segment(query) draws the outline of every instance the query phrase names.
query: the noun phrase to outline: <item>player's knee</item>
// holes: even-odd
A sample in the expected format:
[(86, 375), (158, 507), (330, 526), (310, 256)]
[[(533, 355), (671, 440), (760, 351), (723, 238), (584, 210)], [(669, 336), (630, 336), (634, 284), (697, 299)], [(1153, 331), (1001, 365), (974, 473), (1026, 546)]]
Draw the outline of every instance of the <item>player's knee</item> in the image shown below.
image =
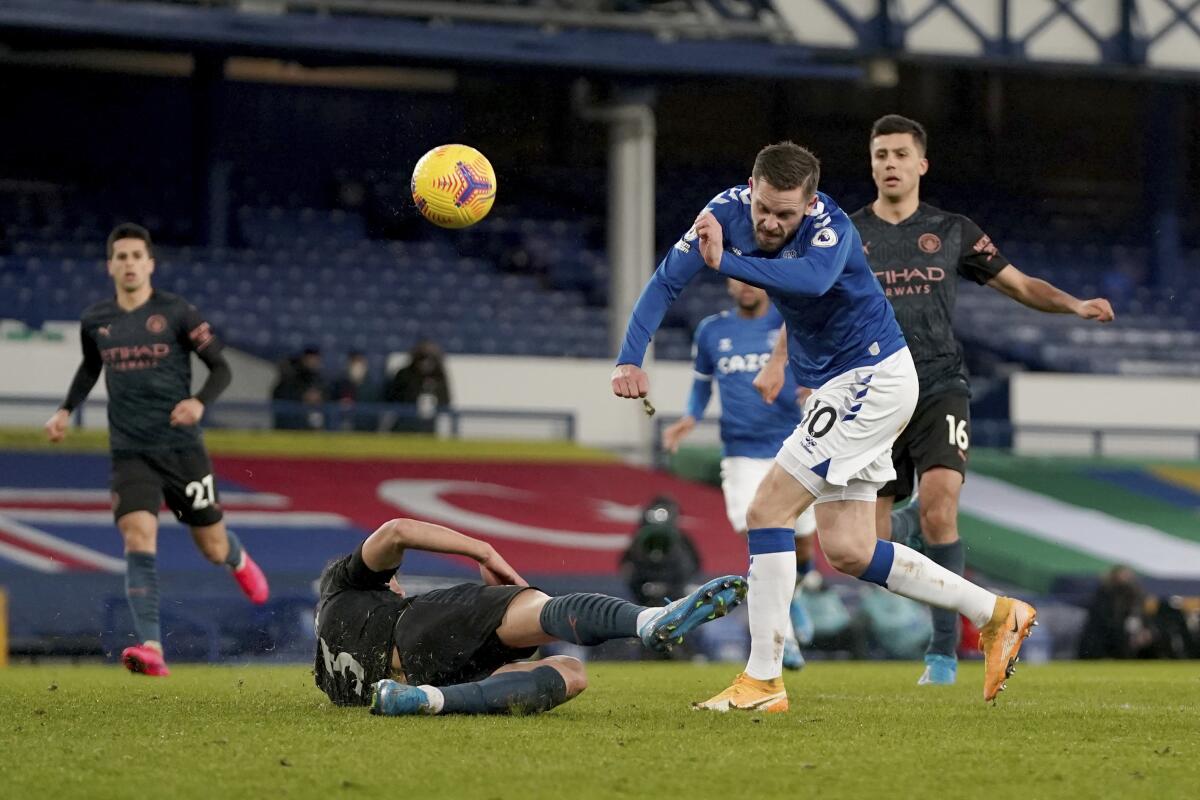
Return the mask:
[(565, 683), (567, 699), (575, 697), (587, 688), (587, 680), (586, 669), (582, 661), (570, 656), (552, 656), (544, 659), (562, 675)]
[(941, 539), (954, 536), (957, 531), (957, 504), (954, 498), (939, 498), (935, 501), (927, 502), (923, 496), (920, 514), (922, 532), (927, 538), (936, 543)]
[(747, 511), (746, 522), (748, 530), (772, 527), (787, 527), (794, 524), (794, 516), (790, 522), (787, 518), (787, 514), (772, 506), (770, 501), (756, 496)]
[(131, 514), (122, 517), (118, 522), (118, 528), (124, 541), (126, 551), (139, 552), (146, 552), (155, 550), (156, 530), (153, 517), (147, 513), (144, 520), (141, 514)]
[(840, 572), (857, 577), (867, 570), (874, 553), (873, 548), (855, 546), (853, 542), (844, 542), (831, 547), (823, 547), (825, 555), (831, 565)]

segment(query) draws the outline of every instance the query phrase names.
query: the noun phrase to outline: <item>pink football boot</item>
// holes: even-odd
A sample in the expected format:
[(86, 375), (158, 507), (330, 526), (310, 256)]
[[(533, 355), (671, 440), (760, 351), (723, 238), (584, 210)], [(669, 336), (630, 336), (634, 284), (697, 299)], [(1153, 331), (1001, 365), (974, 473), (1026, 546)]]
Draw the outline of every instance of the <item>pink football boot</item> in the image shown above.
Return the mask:
[(157, 649), (143, 645), (127, 647), (122, 653), (121, 658), (124, 665), (130, 672), (153, 676), (168, 676), (170, 672), (166, 665), (162, 654)]
[(264, 574), (248, 553), (244, 552), (241, 566), (232, 572), (242, 590), (252, 603), (260, 605), (265, 603), (269, 596), (269, 586)]

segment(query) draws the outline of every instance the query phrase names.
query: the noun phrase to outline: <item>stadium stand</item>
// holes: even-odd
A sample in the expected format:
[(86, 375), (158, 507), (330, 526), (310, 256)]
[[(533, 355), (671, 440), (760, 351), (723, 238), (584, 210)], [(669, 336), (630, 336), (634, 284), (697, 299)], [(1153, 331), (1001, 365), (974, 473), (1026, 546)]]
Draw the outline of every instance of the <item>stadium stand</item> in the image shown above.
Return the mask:
[[(330, 354), (363, 349), (375, 364), (426, 336), (441, 342), (448, 352), (598, 358), (610, 357), (606, 310), (607, 270), (602, 244), (595, 243), (598, 219), (548, 219), (512, 208), (453, 238), (427, 230), (418, 240), (371, 239), (364, 214), (338, 209), (246, 206), (237, 209), (235, 222), (241, 246), (224, 249), (174, 247), (161, 249), (159, 285), (191, 297), (230, 343), (258, 355), (276, 359), (313, 342)], [(1041, 315), (1020, 309), (998, 293), (964, 286), (958, 308), (959, 334), (972, 345), (1031, 368), (1108, 373), (1198, 374), (1200, 347), (1200, 280), (1161, 288), (1145, 285), (1146, 247), (1051, 240), (1004, 239), (1009, 232), (1035, 230), (1023, 217), (985, 208), (976, 217), (1021, 268), (1083, 296), (1107, 293), (1121, 308), (1121, 327), (1091, 329), (1072, 317)], [(9, 225), (9, 255), (0, 256), (0, 318), (14, 318), (36, 327), (46, 320), (76, 319), (81, 307), (106, 293), (109, 280), (99, 265), (107, 222), (100, 206), (92, 213), (79, 210), (37, 226)], [(660, 359), (688, 359), (694, 325), (725, 303), (724, 288), (715, 276), (707, 276), (685, 292), (655, 342)], [(692, 175), (689, 180), (664, 183), (658, 238), (661, 252), (695, 212), (696, 201), (717, 182)], [(383, 198), (395, 192), (394, 181), (377, 176), (372, 191)], [(863, 200), (861, 189), (845, 188), (848, 208)], [(1190, 275), (1200, 275), (1200, 250), (1189, 253)], [(185, 226), (164, 214), (156, 219), (173, 231)]]

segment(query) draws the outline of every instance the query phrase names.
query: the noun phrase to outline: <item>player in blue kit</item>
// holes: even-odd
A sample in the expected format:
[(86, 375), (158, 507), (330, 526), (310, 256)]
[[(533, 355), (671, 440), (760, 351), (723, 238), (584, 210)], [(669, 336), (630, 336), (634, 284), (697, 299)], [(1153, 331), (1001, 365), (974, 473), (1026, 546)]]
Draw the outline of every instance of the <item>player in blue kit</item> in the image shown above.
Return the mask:
[[(712, 395), (714, 380), (719, 390), (721, 406), (720, 431), (722, 441), (721, 484), (729, 520), (733, 529), (744, 536), (747, 531), (746, 515), (756, 489), (768, 472), (779, 447), (800, 422), (799, 387), (789, 380), (771, 403), (764, 402), (754, 385), (756, 373), (767, 363), (779, 335), (782, 319), (762, 289), (730, 278), (726, 283), (737, 308), (704, 318), (696, 329), (694, 340), (694, 380), (685, 415), (663, 431), (663, 447), (673, 453), (704, 415)], [(782, 662), (785, 669), (798, 670), (805, 666), (798, 639), (808, 642), (812, 637), (811, 621), (796, 595), (791, 604), (792, 625), (788, 626)], [(802, 513), (796, 523), (796, 561), (800, 577), (810, 571), (816, 522), (812, 506)]]
[(819, 162), (809, 151), (788, 141), (763, 148), (757, 155), (749, 183), (718, 194), (660, 264), (635, 305), (611, 381), (615, 395), (639, 399), (649, 392), (649, 378), (640, 366), (650, 339), (670, 304), (688, 282), (705, 267), (766, 290), (787, 326), (790, 371), (799, 386), (816, 387), (806, 402), (801, 425), (785, 441), (751, 502), (747, 517), (750, 560), (749, 593), (751, 652), (745, 671), (727, 689), (695, 707), (721, 711), (734, 709), (784, 711), (788, 706), (781, 661), (796, 570), (793, 530), (797, 516), (814, 503), (821, 546), (833, 567), (912, 599), (960, 612), (980, 627), (985, 660), (984, 700), (993, 700), (1011, 673), (1021, 644), (1036, 622), (1036, 609), (1022, 601), (995, 596), (904, 545), (876, 539), (874, 503), (879, 489), (896, 475), (891, 460), (892, 445), (912, 415), (918, 394), (917, 372), (891, 307), (864, 256), (861, 239), (848, 217), (829, 196), (818, 192)]

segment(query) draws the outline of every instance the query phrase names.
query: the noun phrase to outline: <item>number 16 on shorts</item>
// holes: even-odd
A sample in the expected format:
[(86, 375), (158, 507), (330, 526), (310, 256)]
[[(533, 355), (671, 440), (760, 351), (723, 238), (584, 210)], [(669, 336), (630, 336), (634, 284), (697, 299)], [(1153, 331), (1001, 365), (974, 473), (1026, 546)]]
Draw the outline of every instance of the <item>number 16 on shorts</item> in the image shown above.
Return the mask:
[(967, 428), (967, 420), (959, 418), (952, 414), (946, 414), (945, 418), (948, 428), (948, 445), (955, 446), (964, 451), (969, 450), (969, 436)]

